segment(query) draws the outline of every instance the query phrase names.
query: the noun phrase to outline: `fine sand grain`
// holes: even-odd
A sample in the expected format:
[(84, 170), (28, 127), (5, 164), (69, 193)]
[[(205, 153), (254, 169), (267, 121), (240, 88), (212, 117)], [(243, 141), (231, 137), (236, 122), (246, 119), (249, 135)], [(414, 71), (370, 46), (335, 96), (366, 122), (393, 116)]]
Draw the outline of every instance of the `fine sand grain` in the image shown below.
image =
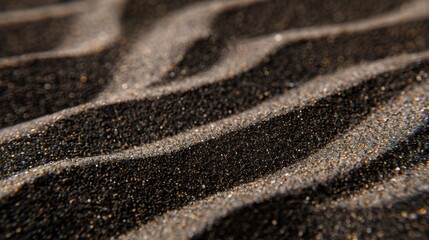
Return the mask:
[(1, 0), (0, 8), (0, 239), (301, 239), (428, 239), (429, 232), (429, 0), (355, 0), (351, 1), (323, 0), (19, 0)]

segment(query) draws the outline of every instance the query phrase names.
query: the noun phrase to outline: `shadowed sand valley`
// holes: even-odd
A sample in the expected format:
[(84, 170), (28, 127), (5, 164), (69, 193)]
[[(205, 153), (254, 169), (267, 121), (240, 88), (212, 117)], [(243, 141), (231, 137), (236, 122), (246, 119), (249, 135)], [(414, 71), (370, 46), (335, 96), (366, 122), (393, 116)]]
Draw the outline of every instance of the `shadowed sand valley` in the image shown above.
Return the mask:
[[(23, 238), (69, 239), (73, 238), (172, 239), (266, 239), (301, 238), (342, 239), (350, 237), (365, 238), (426, 238), (428, 233), (429, 207), (428, 202), (429, 46), (429, 2), (425, 0), (365, 1), (319, 1), (241, 0), (227, 1), (165, 0), (11, 1), (0, 2), (0, 219), (0, 238), (18, 239)], [(258, 56), (257, 61), (234, 56), (244, 50), (243, 56)], [(224, 66), (229, 57), (238, 62)], [(154, 46), (152, 36), (159, 37)]]

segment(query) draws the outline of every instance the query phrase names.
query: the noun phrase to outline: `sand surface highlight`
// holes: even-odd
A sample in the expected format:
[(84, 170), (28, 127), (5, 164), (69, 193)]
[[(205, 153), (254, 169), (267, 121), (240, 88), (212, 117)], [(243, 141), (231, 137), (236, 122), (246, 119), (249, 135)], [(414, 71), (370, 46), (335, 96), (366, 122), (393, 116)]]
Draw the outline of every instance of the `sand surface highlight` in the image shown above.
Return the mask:
[(375, 239), (379, 238), (424, 239), (429, 237), (429, 4), (427, 0), (338, 1), (228, 0), (53, 0), (21, 1), (3, 0), (0, 5), (0, 238), (5, 239), (270, 239)]

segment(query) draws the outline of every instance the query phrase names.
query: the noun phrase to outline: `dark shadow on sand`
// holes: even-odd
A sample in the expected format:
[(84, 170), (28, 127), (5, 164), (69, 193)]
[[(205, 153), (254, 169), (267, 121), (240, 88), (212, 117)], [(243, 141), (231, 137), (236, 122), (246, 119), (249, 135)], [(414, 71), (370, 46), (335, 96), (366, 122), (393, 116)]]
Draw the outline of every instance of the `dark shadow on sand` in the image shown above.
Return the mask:
[[(11, 67), (0, 68), (0, 128), (10, 126), (88, 102), (100, 93), (110, 82), (117, 62), (125, 52), (126, 45), (121, 42), (115, 44), (100, 52), (89, 55), (82, 55), (78, 57), (60, 57), (53, 59), (37, 60)], [(49, 18), (41, 20), (8, 25), (0, 26), (0, 57), (7, 57), (30, 53), (40, 52), (54, 49), (68, 33), (69, 27), (76, 16), (71, 15), (60, 18)], [(166, 1), (132, 0), (127, 2), (123, 15), (121, 24), (124, 31), (124, 38), (128, 39), (135, 33), (148, 26), (161, 17), (174, 10), (197, 0)], [(0, 9), (30, 8), (45, 4), (67, 2), (55, 0), (35, 0), (33, 1), (1, 1)]]
[[(278, 117), (226, 134), (218, 138), (193, 145), (185, 149), (159, 156), (133, 160), (125, 159), (80, 165), (68, 168), (58, 173), (46, 174), (23, 186), (20, 190), (0, 200), (1, 235), (16, 238), (30, 237), (59, 238), (73, 238), (83, 236), (91, 238), (104, 238), (124, 233), (171, 209), (175, 209), (217, 192), (226, 190), (243, 183), (252, 181), (267, 174), (272, 173), (303, 159), (324, 146), (351, 127), (359, 123), (377, 106), (397, 95), (406, 87), (415, 82), (418, 74), (429, 69), (429, 64), (425, 62), (396, 72), (383, 74), (342, 92), (326, 97), (310, 106), (305, 106)], [(103, 119), (104, 124), (110, 119)]]
[(0, 115), (0, 127), (5, 127), (29, 120), (84, 103), (91, 99), (99, 93), (111, 79), (113, 66), (114, 62), (117, 58), (117, 47), (113, 46), (99, 53), (96, 53), (91, 55), (78, 57), (68, 57), (36, 60), (12, 67), (4, 67), (0, 69)]
[(38, 7), (46, 5), (57, 4), (75, 1), (78, 1), (76, 0), (1, 0), (0, 3), (0, 11), (7, 11), (21, 9), (26, 9)]
[(187, 91), (174, 93), (154, 99), (136, 100), (109, 105), (94, 109), (88, 110), (68, 118), (59, 120), (51, 125), (42, 133), (35, 133), (5, 142), (0, 145), (3, 150), (1, 154), (1, 174), (3, 178), (20, 171), (50, 162), (68, 158), (93, 156), (111, 153), (154, 141), (245, 111), (267, 100), (280, 95), (295, 87), (318, 76), (331, 73), (343, 68), (366, 61), (371, 61), (404, 53), (420, 52), (429, 46), (429, 29), (427, 20), (423, 20), (365, 32), (328, 37), (315, 40), (302, 40), (282, 47), (251, 70), (235, 77)]
[[(128, 159), (85, 164), (67, 168), (61, 172), (45, 174), (0, 200), (0, 238), (106, 238), (124, 233), (171, 209), (175, 209), (213, 194), (256, 179), (279, 170), (307, 157), (333, 140), (339, 135), (362, 121), (374, 108), (400, 94), (404, 88), (417, 82), (417, 75), (424, 71), (429, 71), (429, 63), (423, 62), (394, 72), (382, 74), (352, 87), (290, 112), (191, 146), (187, 148), (163, 155), (134, 160)], [(233, 78), (184, 92), (178, 92), (155, 99), (146, 99), (119, 103), (85, 111), (47, 126), (45, 131), (32, 134), (1, 143), (1, 176), (5, 178), (20, 171), (54, 161), (77, 157), (83, 157), (107, 154), (151, 142), (248, 110), (264, 101), (283, 94), (289, 90), (320, 75), (332, 73), (340, 69), (366, 61), (371, 61), (403, 53), (419, 52), (428, 48), (428, 22), (425, 20), (361, 33), (345, 34), (314, 40), (304, 40), (286, 45), (249, 71)], [(281, 201), (274, 201), (274, 206), (279, 208), (283, 200), (288, 201), (285, 215), (295, 217), (304, 224), (313, 210), (311, 205), (303, 205), (303, 196), (281, 197)], [(363, 188), (362, 184), (338, 180), (321, 187), (313, 194), (320, 199)], [(375, 182), (379, 170), (373, 171), (362, 168), (368, 179)], [(302, 210), (303, 217), (295, 216), (290, 209)], [(230, 215), (231, 219), (237, 216), (248, 216), (245, 208), (242, 215)], [(134, 21), (139, 24), (139, 13), (131, 16), (136, 16)], [(247, 36), (245, 31), (235, 37)], [(380, 166), (388, 171), (390, 167)], [(290, 226), (281, 222), (280, 226)], [(399, 147), (394, 153), (401, 152)], [(375, 169), (379, 166), (368, 166)]]
[(359, 20), (391, 11), (397, 8), (407, 1), (402, 0), (364, 1), (355, 0), (351, 1), (344, 1), (326, 0), (322, 1), (314, 0), (268, 0), (234, 8), (223, 12), (218, 16), (214, 20), (211, 27), (213, 33), (210, 37), (198, 40), (190, 47), (184, 55), (182, 60), (175, 65), (159, 82), (155, 82), (152, 86), (157, 86), (162, 85), (188, 77), (207, 70), (215, 64), (226, 50), (227, 45), (233, 46), (237, 40), (255, 37), (289, 29), (340, 23)]
[(58, 18), (46, 18), (41, 20), (11, 24), (2, 26), (0, 24), (0, 58), (9, 57), (23, 54), (40, 52), (50, 50), (56, 47), (68, 33), (69, 28), (74, 19), (74, 16), (66, 16)]
[(123, 14), (121, 19), (124, 35), (128, 39), (133, 39), (136, 34), (147, 28), (151, 25), (157, 20), (165, 16), (169, 13), (176, 10), (184, 7), (190, 4), (200, 2), (204, 0), (159, 0), (155, 1), (151, 0), (128, 0), (124, 9)]
[[(225, 217), (217, 220), (215, 224), (193, 239), (303, 239), (313, 239), (317, 236), (326, 238), (345, 239), (352, 229), (357, 237), (365, 239), (374, 237), (375, 233), (383, 233), (385, 238), (409, 238), (413, 234), (425, 234), (428, 221), (427, 216), (419, 216), (415, 219), (404, 217), (402, 212), (413, 213), (426, 206), (429, 199), (428, 193), (423, 192), (408, 198), (396, 199), (391, 206), (379, 207), (373, 207), (368, 210), (361, 209), (329, 208), (321, 210), (320, 205), (327, 205), (331, 200), (346, 198), (363, 190), (372, 188), (379, 183), (387, 181), (395, 176), (407, 174), (411, 171), (416, 171), (419, 167), (427, 164), (429, 153), (429, 129), (427, 124), (408, 139), (371, 162), (335, 178), (327, 183), (304, 189), (295, 195), (278, 195), (268, 200), (234, 210)], [(314, 207), (319, 204), (318, 210)]]

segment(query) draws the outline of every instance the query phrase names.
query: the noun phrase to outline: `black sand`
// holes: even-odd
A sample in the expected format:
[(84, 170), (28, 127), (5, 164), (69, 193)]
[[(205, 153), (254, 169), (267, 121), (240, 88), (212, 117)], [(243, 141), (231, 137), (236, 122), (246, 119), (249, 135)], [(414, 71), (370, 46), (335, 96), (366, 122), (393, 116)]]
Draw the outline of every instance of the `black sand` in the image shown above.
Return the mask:
[(323, 239), (424, 239), (429, 237), (429, 134), (429, 2), (425, 0), (365, 1), (291, 1), (269, 0), (205, 1), (175, 0), (14, 1), (0, 2), (0, 221), (0, 238), (11, 239), (107, 238), (144, 239), (282, 239), (286, 238)]

